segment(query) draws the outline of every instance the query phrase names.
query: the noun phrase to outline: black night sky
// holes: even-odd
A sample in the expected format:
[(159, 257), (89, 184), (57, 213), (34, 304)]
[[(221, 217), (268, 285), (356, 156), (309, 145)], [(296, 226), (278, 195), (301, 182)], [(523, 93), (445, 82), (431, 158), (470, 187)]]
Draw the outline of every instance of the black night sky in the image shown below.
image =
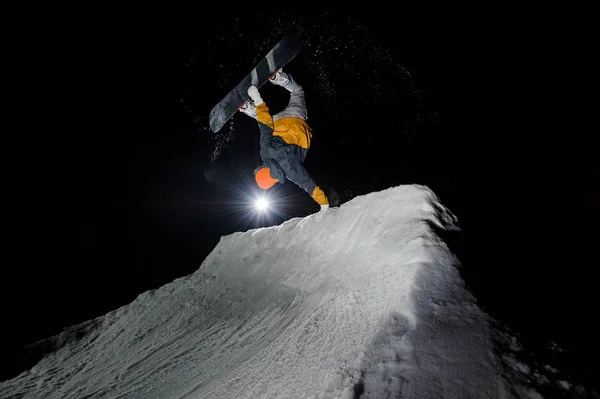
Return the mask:
[[(285, 201), (280, 207), (283, 213), (268, 220), (249, 217), (253, 169), (260, 164), (257, 124), (240, 114), (216, 136), (208, 128), (208, 111), (251, 70), (261, 57), (285, 34), (296, 33), (305, 41), (301, 52), (286, 69), (304, 86), (314, 141), (305, 166), (319, 184), (336, 188), (343, 203), (356, 196), (402, 184), (427, 184), (457, 217), (463, 232), (451, 240), (464, 265), (465, 279), (491, 313), (537, 338), (558, 340), (582, 358), (582, 373), (590, 373), (585, 358), (598, 351), (594, 324), (599, 212), (599, 169), (591, 129), (583, 123), (586, 105), (579, 93), (582, 71), (570, 72), (580, 63), (578, 50), (562, 44), (555, 30), (515, 23), (509, 26), (482, 17), (467, 22), (421, 14), (381, 12), (357, 13), (297, 13), (232, 9), (229, 14), (219, 16), (187, 10), (171, 14), (156, 10), (115, 15), (107, 12), (85, 13), (67, 21), (55, 20), (28, 36), (14, 77), (17, 124), (5, 129), (5, 191), (8, 242), (2, 269), (3, 350), (10, 362), (3, 371), (3, 379), (27, 363), (21, 346), (60, 332), (62, 328), (94, 318), (131, 302), (137, 295), (196, 271), (222, 235), (274, 224), (319, 210), (310, 197), (290, 182), (276, 188)], [(283, 104), (285, 94), (267, 85), (261, 93), (274, 113)]]

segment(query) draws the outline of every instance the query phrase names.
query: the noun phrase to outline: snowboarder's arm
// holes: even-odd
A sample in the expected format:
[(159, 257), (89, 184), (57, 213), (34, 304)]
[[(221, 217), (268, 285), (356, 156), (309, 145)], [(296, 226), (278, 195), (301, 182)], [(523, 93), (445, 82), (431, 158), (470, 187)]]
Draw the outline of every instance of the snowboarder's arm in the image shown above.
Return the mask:
[(286, 178), (305, 190), (315, 201), (321, 205), (328, 204), (328, 200), (324, 193), (316, 184), (301, 163), (293, 162), (283, 166)]
[(265, 148), (271, 145), (273, 137), (274, 125), (273, 121), (268, 108), (264, 102), (256, 107), (257, 117), (258, 124), (260, 132), (260, 147)]
[(253, 85), (248, 88), (248, 94), (256, 107), (256, 117), (261, 135), (260, 140), (261, 149), (271, 145), (273, 136), (274, 124), (272, 117), (267, 106), (264, 102), (257, 88)]
[(272, 132), (274, 128), (274, 123), (271, 115), (270, 114), (269, 109), (265, 103), (264, 102), (262, 103), (256, 107), (257, 121), (261, 124), (265, 125), (271, 129)]

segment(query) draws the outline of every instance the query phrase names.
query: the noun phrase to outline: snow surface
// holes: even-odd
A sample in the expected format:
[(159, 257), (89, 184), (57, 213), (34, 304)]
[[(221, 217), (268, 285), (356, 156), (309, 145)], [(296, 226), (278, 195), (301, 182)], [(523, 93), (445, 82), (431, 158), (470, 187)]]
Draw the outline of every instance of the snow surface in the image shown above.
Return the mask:
[(20, 376), (0, 383), (0, 398), (442, 398), (543, 398), (542, 390), (554, 389), (557, 397), (582, 388), (557, 377), (559, 373), (551, 365), (531, 366), (517, 359), (518, 345), (515, 338), (495, 328), (494, 322), (479, 306), (460, 276), (460, 264), (438, 232), (459, 230), (455, 216), (441, 204), (437, 196), (426, 186), (404, 185), (358, 197), (334, 209), (286, 221), (280, 225), (231, 234), (223, 238), (195, 273), (143, 294), (129, 304), (103, 316), (71, 328), (50, 339), (56, 350)]

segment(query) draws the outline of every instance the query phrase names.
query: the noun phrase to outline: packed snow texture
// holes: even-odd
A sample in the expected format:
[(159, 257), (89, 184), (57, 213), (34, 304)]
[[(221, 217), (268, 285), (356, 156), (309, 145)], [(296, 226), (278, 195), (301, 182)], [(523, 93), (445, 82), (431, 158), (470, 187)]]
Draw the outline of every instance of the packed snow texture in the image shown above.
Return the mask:
[[(459, 231), (456, 217), (441, 204), (437, 196), (426, 186), (406, 185), (358, 197), (337, 208), (286, 221), (281, 225), (225, 235), (195, 273), (143, 294), (129, 304), (106, 315), (71, 328), (50, 339), (56, 348), (33, 368), (10, 380), (0, 383), (1, 398), (331, 398), (543, 398), (523, 376), (532, 371), (498, 347), (493, 321), (479, 306), (460, 276), (460, 263), (439, 233)], [(568, 381), (558, 381), (557, 389), (567, 392), (570, 388)], [(512, 337), (503, 339), (514, 346)]]

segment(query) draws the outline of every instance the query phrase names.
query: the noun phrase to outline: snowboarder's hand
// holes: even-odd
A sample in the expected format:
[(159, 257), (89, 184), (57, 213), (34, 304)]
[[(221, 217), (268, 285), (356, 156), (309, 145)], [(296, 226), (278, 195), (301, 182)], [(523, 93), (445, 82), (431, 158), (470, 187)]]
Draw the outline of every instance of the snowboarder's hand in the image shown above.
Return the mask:
[(255, 85), (253, 85), (249, 87), (247, 92), (249, 96), (252, 100), (255, 106), (257, 106), (263, 103), (265, 101), (263, 101), (259, 92)]

